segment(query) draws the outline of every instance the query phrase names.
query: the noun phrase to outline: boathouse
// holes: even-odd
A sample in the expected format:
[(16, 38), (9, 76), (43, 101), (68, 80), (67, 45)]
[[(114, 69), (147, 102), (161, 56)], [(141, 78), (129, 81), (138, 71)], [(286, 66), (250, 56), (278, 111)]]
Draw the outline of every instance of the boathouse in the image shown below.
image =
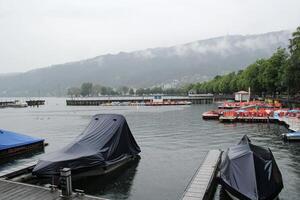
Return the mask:
[(235, 95), (235, 101), (239, 101), (240, 102), (244, 101), (248, 101), (250, 100), (250, 96), (249, 92), (243, 91), (238, 91), (240, 92), (236, 92)]

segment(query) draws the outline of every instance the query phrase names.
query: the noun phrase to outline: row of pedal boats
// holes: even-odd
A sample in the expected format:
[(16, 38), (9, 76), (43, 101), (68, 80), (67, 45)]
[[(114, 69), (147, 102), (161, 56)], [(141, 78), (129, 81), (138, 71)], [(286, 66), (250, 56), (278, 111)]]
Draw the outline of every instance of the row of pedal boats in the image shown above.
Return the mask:
[[(115, 114), (98, 114), (93, 117), (86, 129), (69, 144), (59, 150), (45, 154), (41, 157), (32, 171), (32, 176), (41, 179), (53, 180), (54, 177), (59, 178), (60, 170), (64, 168), (69, 168), (74, 179), (83, 177), (96, 176), (107, 174), (134, 160), (139, 158), (139, 154), (141, 151), (132, 134), (124, 116)], [(217, 179), (219, 183), (233, 199), (258, 200), (267, 200), (276, 199), (283, 187), (282, 177), (273, 155), (270, 149), (262, 147), (252, 144), (249, 138), (245, 135), (238, 144), (232, 146), (223, 154), (221, 163), (219, 167), (219, 175)]]
[[(261, 120), (265, 119), (265, 122), (277, 122), (285, 125), (289, 128), (289, 132), (281, 134), (282, 139), (286, 141), (300, 141), (300, 108), (290, 109), (281, 109), (272, 107), (268, 107), (255, 105), (250, 106), (242, 107), (242, 108), (227, 110), (221, 109), (204, 112), (202, 115), (202, 119), (213, 119), (223, 121), (228, 117), (228, 121), (232, 122), (236, 120), (243, 121), (248, 121), (252, 119), (256, 120), (257, 119)], [(292, 125), (297, 125), (292, 128), (289, 123), (292, 123)]]

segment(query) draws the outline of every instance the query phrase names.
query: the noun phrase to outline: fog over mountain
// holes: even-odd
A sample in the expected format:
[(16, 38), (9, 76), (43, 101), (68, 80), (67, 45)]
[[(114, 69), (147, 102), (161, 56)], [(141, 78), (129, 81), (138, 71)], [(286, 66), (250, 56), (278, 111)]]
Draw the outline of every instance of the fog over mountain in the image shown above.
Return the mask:
[(0, 75), (0, 96), (55, 96), (64, 95), (69, 87), (76, 86), (80, 86), (82, 82), (91, 82), (102, 85), (116, 87), (124, 85), (137, 88), (140, 87), (150, 87), (156, 85), (169, 85), (172, 83), (182, 84), (191, 82), (208, 80), (216, 75), (239, 70), (244, 68), (257, 59), (269, 57), (278, 47), (286, 47), (291, 34), (288, 30), (255, 35), (231, 35), (203, 40), (193, 42), (181, 45), (149, 49), (127, 53), (123, 52), (114, 55), (108, 54), (89, 59), (46, 67), (22, 73), (17, 73), (4, 75)]

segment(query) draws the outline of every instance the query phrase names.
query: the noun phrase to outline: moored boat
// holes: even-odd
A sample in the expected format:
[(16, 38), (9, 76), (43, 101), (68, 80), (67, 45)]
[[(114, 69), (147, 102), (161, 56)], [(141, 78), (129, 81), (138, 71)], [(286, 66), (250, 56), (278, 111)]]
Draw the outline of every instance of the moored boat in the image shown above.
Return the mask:
[(20, 155), (38, 150), (43, 150), (44, 148), (44, 141), (43, 139), (37, 138), (14, 132), (5, 130), (0, 130), (0, 162), (6, 161)]
[(282, 176), (271, 150), (252, 144), (248, 137), (245, 135), (238, 144), (231, 147), (226, 151), (220, 167), (220, 173), (219, 182), (226, 191), (233, 199), (254, 200), (269, 200), (276, 199), (283, 188)]
[(140, 149), (135, 140), (131, 132), (124, 116), (115, 114), (99, 114), (92, 117), (90, 124), (88, 126), (75, 140), (65, 147), (57, 151), (46, 154), (40, 159), (33, 170), (32, 174), (41, 177), (47, 177), (58, 176), (61, 168), (70, 168), (72, 172), (73, 177), (91, 176), (105, 174), (110, 172), (128, 162), (136, 158), (140, 152)]
[(286, 141), (300, 141), (300, 131), (296, 131), (298, 132), (294, 132), (286, 133), (282, 134), (282, 138)]
[(215, 110), (211, 111), (208, 111), (203, 113), (202, 116), (203, 119), (219, 119), (220, 115), (220, 112), (219, 112)]

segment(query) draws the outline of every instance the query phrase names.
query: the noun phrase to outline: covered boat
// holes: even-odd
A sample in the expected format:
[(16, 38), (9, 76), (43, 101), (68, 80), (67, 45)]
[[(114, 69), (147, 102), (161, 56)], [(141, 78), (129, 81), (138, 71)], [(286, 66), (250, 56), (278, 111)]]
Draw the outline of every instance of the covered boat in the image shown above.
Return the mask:
[(0, 130), (0, 161), (5, 161), (15, 156), (21, 155), (22, 154), (31, 152), (37, 150), (42, 150), (44, 147), (44, 139), (37, 138), (18, 133), (10, 131), (4, 130)]
[(300, 131), (295, 131), (297, 132), (291, 132), (282, 134), (282, 138), (287, 141), (300, 141)]
[(248, 137), (245, 135), (237, 145), (229, 148), (225, 154), (220, 167), (220, 175), (219, 179), (220, 183), (230, 196), (235, 199), (252, 200), (269, 200), (277, 198), (283, 187), (283, 185), (281, 173), (276, 163), (273, 155), (270, 149), (266, 149), (262, 147), (252, 144)]
[(136, 157), (140, 153), (140, 149), (135, 140), (131, 132), (124, 116), (115, 114), (99, 114), (92, 117), (90, 124), (87, 127), (75, 140), (65, 147), (57, 151), (46, 154), (39, 160), (32, 173), (37, 176), (43, 177), (47, 177), (59, 175), (60, 169), (63, 168), (70, 168), (73, 176), (92, 176), (107, 173), (117, 168)]

